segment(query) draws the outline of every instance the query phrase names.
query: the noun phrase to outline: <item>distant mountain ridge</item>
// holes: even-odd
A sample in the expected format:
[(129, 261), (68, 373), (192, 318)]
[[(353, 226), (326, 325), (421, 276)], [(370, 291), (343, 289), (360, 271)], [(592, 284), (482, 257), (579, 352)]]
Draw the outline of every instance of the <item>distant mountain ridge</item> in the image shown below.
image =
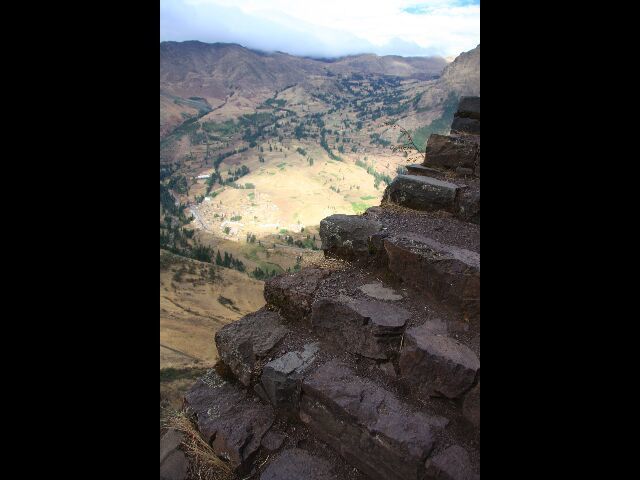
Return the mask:
[(206, 97), (223, 98), (236, 88), (252, 90), (259, 88), (279, 89), (295, 83), (303, 82), (311, 75), (352, 74), (374, 74), (426, 79), (440, 74), (448, 63), (441, 57), (418, 57), (380, 56), (372, 54), (353, 55), (334, 59), (315, 59), (308, 57), (300, 57), (280, 52), (267, 53), (249, 49), (237, 44), (223, 43), (209, 44), (197, 41), (177, 42), (160, 42), (160, 76), (161, 88), (171, 89), (178, 83), (187, 82), (191, 94), (200, 81), (200, 95)]

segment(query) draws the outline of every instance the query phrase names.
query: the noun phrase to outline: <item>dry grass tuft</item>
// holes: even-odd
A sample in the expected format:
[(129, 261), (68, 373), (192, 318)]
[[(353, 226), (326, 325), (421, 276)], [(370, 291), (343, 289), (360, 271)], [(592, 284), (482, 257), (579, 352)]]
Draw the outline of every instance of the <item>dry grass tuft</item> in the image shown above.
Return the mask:
[(182, 445), (185, 454), (189, 457), (190, 463), (190, 478), (200, 480), (234, 480), (237, 478), (228, 464), (219, 458), (208, 444), (199, 433), (194, 425), (184, 412), (176, 412), (165, 419), (163, 426), (177, 430), (184, 434), (184, 439)]

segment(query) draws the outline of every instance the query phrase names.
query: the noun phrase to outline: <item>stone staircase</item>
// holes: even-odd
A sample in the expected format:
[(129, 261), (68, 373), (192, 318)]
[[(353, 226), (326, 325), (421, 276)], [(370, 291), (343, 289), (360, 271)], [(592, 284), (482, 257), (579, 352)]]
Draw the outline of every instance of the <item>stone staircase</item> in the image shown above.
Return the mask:
[(427, 142), (424, 164), (409, 165), (407, 169), (410, 175), (398, 175), (387, 189), (383, 202), (389, 202), (415, 209), (428, 211), (445, 210), (463, 220), (480, 224), (480, 97), (462, 97), (452, 123), (450, 135), (431, 135)]
[[(479, 139), (472, 174), (458, 172), (459, 168), (469, 168), (469, 160), (436, 162), (413, 169), (434, 175), (401, 175), (388, 187), (382, 204), (361, 215), (333, 215), (321, 221), (320, 232), (325, 258), (321, 265), (267, 280), (264, 291), (266, 307), (218, 330), (214, 338), (222, 361), (195, 384), (185, 396), (184, 407), (213, 449), (243, 478), (250, 476), (264, 480), (420, 480), (443, 479), (467, 480), (479, 478), (480, 313), (479, 194)], [(479, 135), (479, 100), (462, 98), (454, 125), (466, 135)], [(477, 217), (462, 213), (465, 190), (477, 190)]]

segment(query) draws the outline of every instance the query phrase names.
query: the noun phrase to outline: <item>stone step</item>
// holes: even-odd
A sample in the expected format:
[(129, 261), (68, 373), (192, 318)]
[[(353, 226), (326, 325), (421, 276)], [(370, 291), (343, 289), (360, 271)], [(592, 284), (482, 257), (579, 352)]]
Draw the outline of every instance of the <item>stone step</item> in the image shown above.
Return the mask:
[(449, 306), (461, 311), (467, 319), (479, 317), (480, 301), (480, 254), (475, 252), (452, 246), (443, 244), (427, 237), (413, 234), (386, 236), (382, 241), (388, 264), (388, 269), (401, 279), (416, 288), (420, 289)]
[(279, 413), (289, 418), (298, 416), (299, 400), (302, 382), (305, 374), (312, 367), (321, 344), (316, 342), (304, 345), (301, 351), (290, 351), (272, 360), (263, 367), (260, 382), (255, 385), (254, 389), (261, 398), (272, 405)]
[(319, 298), (313, 303), (311, 320), (313, 332), (321, 338), (330, 342), (334, 342), (346, 351), (372, 359), (387, 360), (396, 357), (405, 327), (411, 313), (400, 307), (374, 299), (358, 300), (343, 295), (339, 295), (335, 297)]
[(406, 166), (406, 167), (410, 175), (427, 176), (439, 178), (445, 175), (442, 171), (432, 168), (426, 166), (421, 164), (412, 164)]
[(257, 398), (238, 385), (225, 380), (212, 369), (196, 382), (185, 395), (184, 405), (187, 415), (194, 417), (199, 432), (210, 445), (218, 456), (228, 461), (231, 467), (240, 472), (247, 471), (261, 446), (262, 439), (272, 426), (275, 419), (273, 408), (260, 402)]
[(325, 270), (314, 268), (307, 268), (296, 273), (290, 274), (280, 275), (266, 281), (264, 289), (264, 297), (269, 305), (279, 310), (280, 314), (289, 321), (297, 323), (309, 323), (314, 295), (321, 282), (329, 273)]
[(273, 459), (261, 475), (259, 480), (338, 480), (334, 472), (334, 467), (326, 460), (313, 455), (306, 451), (298, 448), (293, 448), (282, 451), (274, 460)]
[(263, 308), (254, 313), (245, 316), (238, 320), (224, 326), (215, 334), (215, 341), (220, 358), (242, 384), (248, 386), (255, 383), (260, 374), (263, 361), (275, 348), (290, 331), (283, 324), (283, 318), (277, 313)]
[(371, 380), (360, 377), (349, 368), (336, 360), (331, 360), (323, 365), (305, 379), (303, 383), (300, 404), (300, 419), (312, 429), (320, 439), (329, 445), (346, 460), (374, 480), (424, 480), (426, 473), (426, 462), (438, 443), (439, 433), (448, 425), (448, 420), (442, 417), (433, 417), (413, 410), (389, 391), (377, 385)]
[(462, 96), (458, 104), (457, 110), (454, 115), (454, 117), (467, 118), (471, 118), (475, 119), (480, 120), (480, 96)]
[(474, 135), (449, 135), (431, 134), (427, 142), (425, 150), (425, 160), (424, 165), (430, 167), (443, 168), (454, 170), (458, 167), (462, 167), (474, 169), (477, 163), (477, 159), (480, 150), (479, 141), (479, 137)]
[(403, 346), (398, 362), (401, 378), (417, 390), (418, 395), (431, 396), (443, 396), (450, 399), (459, 398), (473, 386), (480, 368), (480, 361), (472, 350), (460, 342), (433, 328), (433, 322), (428, 322), (420, 326), (408, 329), (404, 336)]
[(351, 259), (367, 255), (370, 249), (369, 239), (374, 234), (382, 230), (382, 226), (379, 222), (357, 215), (353, 215), (335, 214), (325, 218), (320, 223), (320, 235), (322, 243), (322, 249), (327, 253), (344, 258)]
[(458, 197), (461, 187), (453, 183), (431, 177), (419, 175), (397, 175), (385, 190), (382, 202), (384, 203), (388, 202), (414, 209), (428, 211), (443, 210), (456, 214), (458, 209)]

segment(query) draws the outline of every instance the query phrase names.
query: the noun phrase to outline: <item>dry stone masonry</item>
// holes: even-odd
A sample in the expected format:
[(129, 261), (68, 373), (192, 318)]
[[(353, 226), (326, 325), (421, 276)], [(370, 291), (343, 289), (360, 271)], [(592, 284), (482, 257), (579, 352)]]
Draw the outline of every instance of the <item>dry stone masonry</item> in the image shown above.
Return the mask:
[[(221, 328), (214, 337), (221, 362), (193, 385), (184, 398), (184, 409), (215, 453), (242, 477), (264, 480), (479, 480), (480, 394), (479, 109), (479, 97), (462, 97), (449, 136), (432, 135), (428, 143), (425, 164), (409, 167), (410, 175), (399, 175), (386, 190), (381, 207), (372, 207), (362, 215), (333, 215), (321, 221), (320, 232), (325, 258), (321, 266), (275, 277), (264, 283), (265, 308)], [(161, 452), (161, 475), (184, 474), (184, 455), (176, 446), (179, 439), (174, 433), (163, 439), (165, 447)]]
[(407, 167), (409, 175), (398, 175), (385, 191), (383, 202), (393, 203), (415, 209), (428, 211), (443, 210), (449, 212), (465, 221), (479, 223), (480, 219), (480, 191), (479, 187), (480, 167), (480, 97), (462, 97), (453, 121), (449, 135), (432, 134), (428, 140), (425, 152), (425, 162)]

